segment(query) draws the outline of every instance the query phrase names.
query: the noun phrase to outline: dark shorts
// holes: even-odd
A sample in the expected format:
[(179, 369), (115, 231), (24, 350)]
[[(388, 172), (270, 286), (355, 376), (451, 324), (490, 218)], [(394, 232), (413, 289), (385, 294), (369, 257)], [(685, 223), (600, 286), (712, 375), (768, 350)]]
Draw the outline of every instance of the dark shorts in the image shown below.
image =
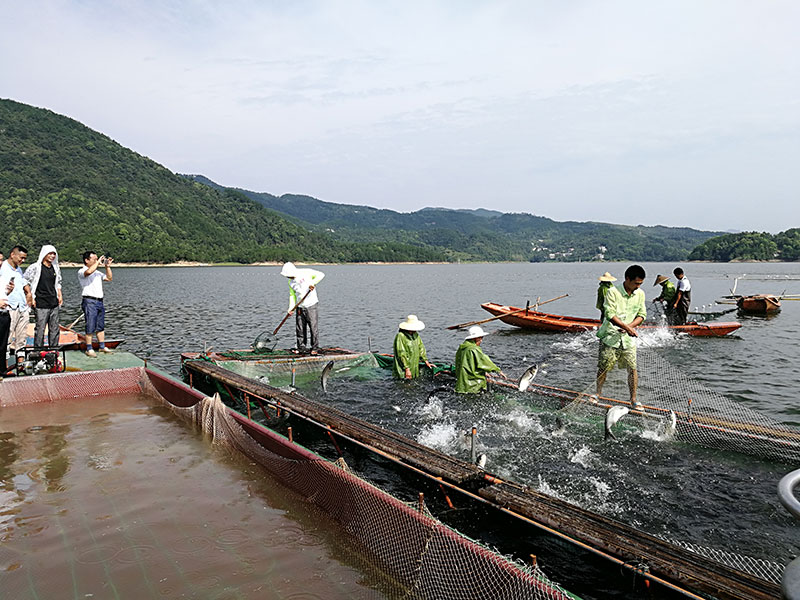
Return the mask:
[(85, 333), (91, 334), (105, 330), (105, 311), (103, 301), (97, 299), (84, 297), (82, 300), (82, 309), (84, 313), (86, 324)]

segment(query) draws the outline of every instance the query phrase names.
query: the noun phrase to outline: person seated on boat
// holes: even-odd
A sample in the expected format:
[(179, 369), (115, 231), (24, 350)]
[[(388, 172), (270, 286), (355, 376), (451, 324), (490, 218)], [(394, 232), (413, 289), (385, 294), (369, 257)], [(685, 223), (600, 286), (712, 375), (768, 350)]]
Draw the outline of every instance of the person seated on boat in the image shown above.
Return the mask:
[(625, 279), (622, 285), (613, 286), (607, 294), (604, 307), (606, 316), (596, 334), (600, 341), (596, 386), (596, 394), (600, 396), (608, 373), (614, 366), (625, 367), (628, 372), (628, 383), (631, 405), (638, 409), (643, 408), (637, 400), (638, 376), (636, 360), (636, 345), (633, 339), (638, 336), (635, 328), (643, 322), (646, 317), (645, 294), (640, 288), (646, 276), (645, 270), (639, 265), (631, 265), (625, 272)]
[(429, 369), (433, 365), (428, 361), (424, 344), (418, 332), (424, 329), (424, 323), (418, 319), (416, 315), (408, 315), (407, 319), (399, 325), (399, 330), (394, 339), (394, 354), (393, 373), (395, 377), (403, 379), (415, 379), (419, 377), (419, 365), (421, 359)]
[(34, 347), (41, 348), (44, 344), (44, 331), (46, 326), (48, 331), (48, 344), (51, 348), (58, 345), (60, 332), (59, 325), (59, 310), (63, 303), (62, 289), (61, 285), (62, 279), (56, 247), (49, 245), (45, 245), (41, 248), (38, 260), (30, 265), (25, 271), (23, 276), (26, 282), (30, 284), (36, 320), (34, 336)]
[(310, 352), (313, 356), (319, 353), (318, 314), (319, 302), (315, 287), (326, 276), (320, 271), (308, 268), (297, 268), (292, 262), (287, 262), (282, 266), (281, 275), (288, 278), (290, 290), (288, 314), (292, 314), (296, 310), (296, 347), (293, 351), (298, 354), (306, 351), (310, 329)]
[(596, 307), (600, 312), (600, 320), (602, 321), (604, 317), (604, 306), (605, 298), (609, 290), (617, 279), (607, 271), (602, 276), (597, 279), (601, 282), (598, 287)]
[(672, 305), (675, 315), (674, 320), (676, 325), (685, 325), (687, 321), (687, 316), (690, 308), (691, 294), (691, 285), (689, 281), (685, 276), (682, 268), (676, 267), (673, 272), (677, 279), (677, 292)]
[(664, 311), (667, 322), (670, 326), (674, 324), (674, 309), (672, 305), (675, 296), (677, 292), (675, 285), (669, 280), (669, 277), (659, 274), (656, 278), (654, 286), (661, 284), (662, 290), (660, 294), (657, 298), (653, 299), (653, 303), (660, 302), (664, 302)]
[(487, 386), (486, 373), (498, 372), (501, 377), (506, 378), (506, 376), (481, 349), (482, 340), (486, 333), (480, 326), (476, 325), (468, 328), (468, 334), (458, 349), (455, 357), (456, 393), (476, 393), (485, 390)]

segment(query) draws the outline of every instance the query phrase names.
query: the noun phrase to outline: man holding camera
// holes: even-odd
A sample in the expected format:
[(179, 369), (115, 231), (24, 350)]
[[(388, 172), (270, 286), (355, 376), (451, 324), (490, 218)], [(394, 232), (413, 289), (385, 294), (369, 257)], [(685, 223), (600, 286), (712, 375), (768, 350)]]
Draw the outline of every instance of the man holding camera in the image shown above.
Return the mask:
[[(105, 347), (105, 310), (103, 300), (103, 282), (112, 282), (111, 264), (114, 260), (108, 256), (98, 257), (94, 251), (88, 251), (83, 254), (84, 266), (78, 272), (78, 279), (82, 289), (82, 307), (86, 324), (86, 355), (92, 357), (97, 356), (92, 344), (94, 333), (98, 337), (98, 352), (111, 353), (111, 349)], [(101, 273), (97, 268), (105, 266), (105, 274)]]

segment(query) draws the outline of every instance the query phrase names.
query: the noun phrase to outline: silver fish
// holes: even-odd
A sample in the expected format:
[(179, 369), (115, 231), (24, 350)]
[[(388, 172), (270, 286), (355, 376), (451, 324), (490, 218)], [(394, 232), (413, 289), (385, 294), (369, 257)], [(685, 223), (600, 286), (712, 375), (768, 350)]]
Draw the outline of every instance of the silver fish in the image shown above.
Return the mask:
[(334, 361), (329, 361), (325, 366), (322, 371), (321, 376), (321, 385), (324, 392), (327, 392), (327, 384), (328, 378), (334, 364)]
[(664, 436), (666, 440), (667, 439), (671, 438), (675, 435), (676, 431), (676, 415), (674, 411), (670, 410), (669, 422), (666, 427)]
[(487, 461), (487, 455), (484, 453), (480, 453), (482, 454), (479, 454), (476, 460), (476, 464), (479, 469), (484, 469)]
[(626, 406), (612, 406), (607, 412), (605, 418), (605, 437), (606, 441), (610, 437), (614, 439), (618, 439), (614, 435), (611, 429), (619, 420), (629, 413), (630, 409)]
[(538, 369), (538, 365), (534, 364), (525, 371), (519, 380), (518, 386), (518, 390), (522, 392), (526, 391), (536, 376)]

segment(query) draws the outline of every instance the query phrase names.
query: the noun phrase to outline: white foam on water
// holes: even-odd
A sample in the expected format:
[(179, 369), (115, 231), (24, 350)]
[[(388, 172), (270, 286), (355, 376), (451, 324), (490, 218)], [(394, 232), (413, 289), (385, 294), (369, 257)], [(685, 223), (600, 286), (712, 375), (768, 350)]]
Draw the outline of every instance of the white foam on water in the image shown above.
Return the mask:
[(679, 338), (672, 333), (667, 327), (659, 327), (654, 329), (638, 330), (638, 346), (644, 348), (652, 348), (673, 347), (679, 344)]
[(430, 401), (418, 407), (415, 413), (426, 420), (437, 420), (441, 418), (443, 414), (444, 401), (436, 396), (433, 396)]
[(536, 415), (529, 413), (521, 408), (517, 407), (509, 412), (497, 415), (499, 420), (504, 421), (521, 431), (530, 431), (536, 433), (542, 433), (544, 430), (539, 419)]
[(585, 468), (591, 468), (591, 463), (594, 462), (595, 456), (591, 449), (588, 446), (584, 445), (573, 453), (569, 458), (570, 462), (580, 465)]
[(458, 442), (461, 435), (456, 426), (452, 423), (434, 423), (424, 427), (417, 437), (417, 442), (434, 449), (445, 451), (455, 446)]

